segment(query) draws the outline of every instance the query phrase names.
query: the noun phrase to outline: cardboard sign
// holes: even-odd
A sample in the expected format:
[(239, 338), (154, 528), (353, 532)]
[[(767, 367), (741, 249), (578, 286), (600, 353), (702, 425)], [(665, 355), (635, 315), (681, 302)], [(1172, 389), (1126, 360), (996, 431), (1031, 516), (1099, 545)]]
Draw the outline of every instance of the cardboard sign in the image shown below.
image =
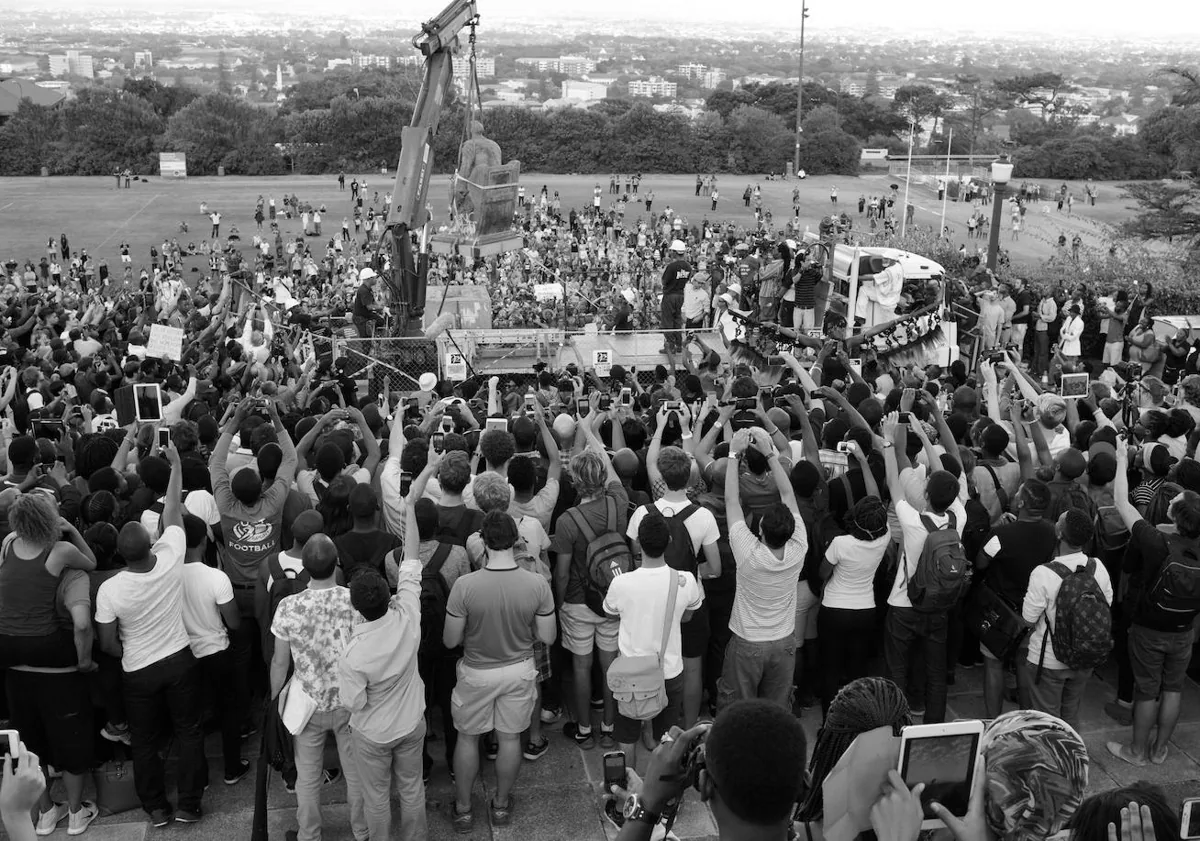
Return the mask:
[(181, 361), (184, 336), (184, 328), (156, 324), (151, 326), (146, 352), (146, 356)]
[(535, 300), (540, 302), (553, 301), (560, 301), (563, 297), (563, 287), (561, 283), (538, 283), (534, 285), (534, 292)]
[(456, 351), (447, 352), (445, 370), (445, 375), (447, 379), (454, 381), (463, 381), (467, 379), (467, 367), (464, 355)]
[(602, 377), (606, 377), (610, 376), (613, 362), (613, 354), (611, 350), (607, 349), (595, 349), (593, 352), (593, 367), (597, 376)]

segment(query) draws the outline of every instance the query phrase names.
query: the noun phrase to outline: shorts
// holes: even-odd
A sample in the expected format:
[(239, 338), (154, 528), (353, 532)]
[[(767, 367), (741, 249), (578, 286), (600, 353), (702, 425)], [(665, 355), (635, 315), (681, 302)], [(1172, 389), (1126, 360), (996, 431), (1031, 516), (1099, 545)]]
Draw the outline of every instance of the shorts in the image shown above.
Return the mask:
[(806, 330), (811, 329), (815, 329), (815, 309), (810, 306), (804, 307), (800, 306), (796, 306), (794, 310), (793, 323), (794, 329)]
[(563, 647), (570, 653), (583, 656), (591, 655), (595, 646), (603, 651), (615, 653), (618, 649), (619, 620), (599, 617), (584, 604), (564, 603), (559, 612)]
[(451, 695), (452, 718), (456, 729), (462, 736), (478, 736), (494, 730), (507, 734), (519, 734), (528, 728), (536, 700), (536, 668), (531, 658), (515, 664), (489, 669), (479, 669), (468, 666), (461, 660), (457, 666), (457, 681)]
[(542, 683), (550, 679), (553, 675), (550, 652), (549, 646), (536, 639), (533, 646), (534, 663), (537, 670), (537, 682)]
[(1156, 701), (1164, 692), (1182, 692), (1193, 648), (1193, 634), (1191, 630), (1179, 632), (1164, 632), (1132, 624), (1128, 634), (1128, 651), (1134, 679), (1134, 701)]
[(1121, 363), (1123, 359), (1124, 345), (1124, 341), (1117, 341), (1113, 342), (1105, 342), (1102, 355), (1102, 363), (1110, 365), (1116, 365)]
[(807, 581), (801, 580), (797, 585), (795, 617), (794, 640), (797, 648), (802, 648), (806, 640), (815, 640), (817, 636), (817, 617), (820, 605), (819, 600), (813, 593)]
[(131, 255), (122, 254), (121, 257), (121, 262), (127, 264), (131, 264)]
[(681, 624), (681, 656), (685, 659), (699, 658), (706, 655), (710, 636), (709, 613), (707, 602), (694, 612), (689, 619)]
[(38, 755), (42, 762), (72, 774), (86, 774), (94, 764), (93, 750), (94, 740), (91, 694), (87, 677), (77, 672), (63, 673), (39, 673), (9, 669), (6, 674), (6, 689), (11, 728), (18, 731), (27, 748)]

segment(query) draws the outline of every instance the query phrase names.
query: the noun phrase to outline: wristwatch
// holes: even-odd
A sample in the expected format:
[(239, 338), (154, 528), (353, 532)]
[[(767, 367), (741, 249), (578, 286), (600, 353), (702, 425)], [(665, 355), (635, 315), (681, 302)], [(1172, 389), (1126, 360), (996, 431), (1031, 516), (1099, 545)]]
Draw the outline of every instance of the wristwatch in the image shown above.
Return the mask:
[(661, 820), (661, 815), (647, 810), (639, 795), (631, 792), (626, 798), (623, 811), (626, 821), (633, 821), (642, 822), (652, 826), (656, 825)]

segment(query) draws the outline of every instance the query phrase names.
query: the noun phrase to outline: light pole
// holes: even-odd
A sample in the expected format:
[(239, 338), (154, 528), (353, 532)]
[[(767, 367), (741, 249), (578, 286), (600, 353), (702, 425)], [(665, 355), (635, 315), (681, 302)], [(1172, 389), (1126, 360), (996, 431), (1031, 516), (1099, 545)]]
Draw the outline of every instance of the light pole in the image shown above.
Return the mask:
[(987, 269), (994, 272), (996, 269), (999, 245), (1000, 228), (1002, 220), (1003, 200), (1006, 193), (1006, 186), (1012, 175), (1014, 167), (1006, 153), (991, 163), (992, 186), (994, 194), (992, 216), (986, 262)]
[(801, 164), (801, 140), (802, 128), (801, 123), (803, 95), (804, 42), (805, 34), (805, 21), (808, 15), (806, 0), (802, 0), (799, 67), (798, 88), (797, 92), (796, 131), (793, 174), (798, 177)]

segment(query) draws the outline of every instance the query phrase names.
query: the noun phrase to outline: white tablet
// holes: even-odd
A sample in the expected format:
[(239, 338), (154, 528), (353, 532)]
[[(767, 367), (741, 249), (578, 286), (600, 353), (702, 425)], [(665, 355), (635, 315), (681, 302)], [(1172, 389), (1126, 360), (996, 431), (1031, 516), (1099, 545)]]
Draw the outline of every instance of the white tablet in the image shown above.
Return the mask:
[(926, 786), (921, 797), (924, 814), (922, 829), (935, 829), (944, 825), (935, 815), (928, 805), (932, 802), (938, 802), (957, 817), (966, 817), (974, 775), (978, 770), (979, 747), (983, 731), (983, 723), (980, 719), (941, 724), (905, 726), (901, 734), (899, 772), (909, 788), (923, 782)]

